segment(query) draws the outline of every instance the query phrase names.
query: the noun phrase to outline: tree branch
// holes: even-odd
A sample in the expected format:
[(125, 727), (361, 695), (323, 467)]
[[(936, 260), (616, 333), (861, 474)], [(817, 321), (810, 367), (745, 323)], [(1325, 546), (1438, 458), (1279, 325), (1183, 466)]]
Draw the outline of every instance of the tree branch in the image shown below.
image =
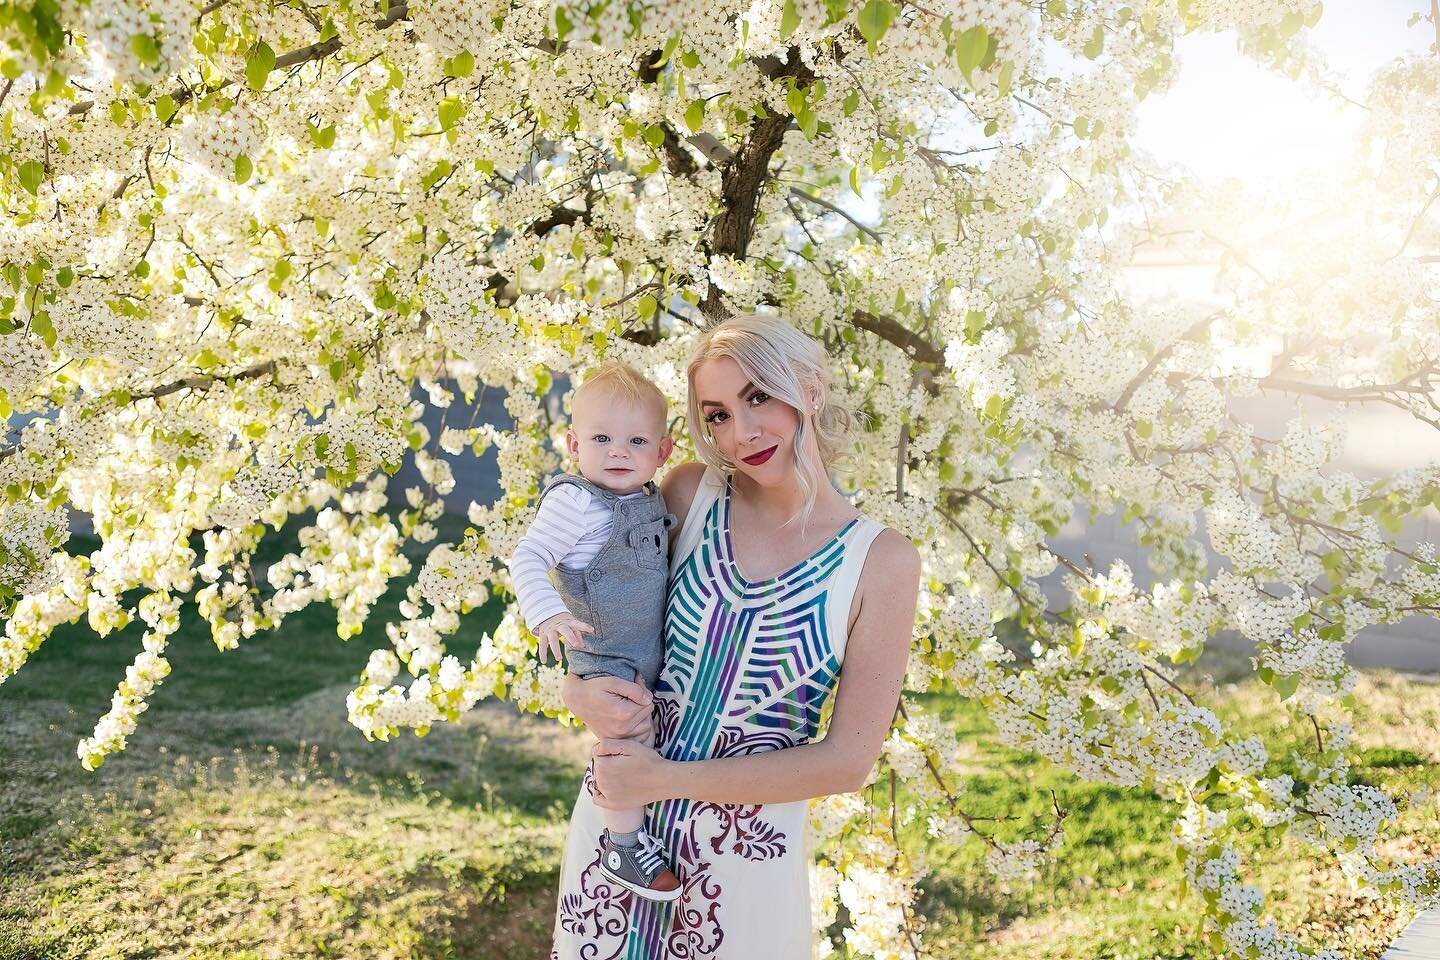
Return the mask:
[(848, 221), (863, 233), (875, 240), (877, 244), (883, 243), (883, 236), (836, 205), (820, 197), (797, 188), (792, 187), (790, 193), (794, 196), (829, 210), (839, 215)]
[(1430, 392), (1428, 385), (1429, 375), (1435, 371), (1428, 368), (1394, 383), (1357, 386), (1348, 388), (1275, 377), (1267, 377), (1258, 381), (1260, 387), (1339, 401), (1351, 400), (1382, 399), (1381, 394), (1388, 392), (1425, 394)]
[(868, 331), (895, 345), (907, 353), (917, 362), (939, 365), (944, 363), (944, 352), (930, 343), (918, 333), (910, 330), (892, 318), (877, 316), (865, 311), (853, 311), (850, 322), (855, 326)]
[(162, 386), (148, 392), (132, 395), (132, 400), (145, 399), (156, 399), (186, 389), (208, 390), (216, 381), (227, 381), (257, 378), (274, 372), (277, 368), (276, 362), (271, 360), (245, 369), (233, 374), (223, 375), (203, 375), (185, 378)]
[[(1402, 256), (1413, 238), (1416, 231), (1424, 219), (1433, 203), (1440, 197), (1440, 180), (1437, 180), (1436, 188), (1432, 192), (1417, 216), (1413, 220), (1401, 245), (1395, 256)], [(1437, 25), (1437, 49), (1440, 49), (1440, 25)], [(1432, 3), (1440, 3), (1440, 0), (1432, 0)]]
[(1215, 316), (1210, 315), (1194, 323), (1182, 333), (1180, 337), (1169, 343), (1155, 354), (1146, 365), (1125, 387), (1113, 406), (1116, 411), (1124, 411), (1137, 389), (1147, 381), (1161, 362), (1168, 357), (1178, 343), (1189, 339), (1197, 334), (1211, 323)]
[[(276, 58), (275, 69), (282, 69), (331, 56), (344, 46), (338, 36), (328, 40), (282, 54)], [(408, 15), (408, 0), (402, 0), (391, 6), (386, 16), (374, 22), (375, 28), (382, 30), (388, 28)], [(176, 105), (182, 105), (196, 96), (196, 89), (182, 85), (168, 92)], [(94, 107), (94, 101), (80, 101), (69, 107), (69, 115), (85, 114)], [(212, 88), (208, 88), (207, 92), (214, 92), (232, 85), (233, 81), (227, 80)]]
[[(785, 133), (794, 120), (790, 115), (777, 113), (762, 119), (753, 119), (747, 135), (722, 173), (721, 212), (711, 225), (711, 236), (708, 253), (712, 256), (729, 256), (739, 261), (745, 258), (754, 227), (759, 195), (769, 177), (769, 161), (781, 145)], [(774, 73), (773, 80), (793, 77), (796, 81), (807, 84), (814, 82), (815, 75), (801, 60), (798, 51), (791, 50), (789, 64)], [(702, 313), (711, 318), (722, 318), (725, 313), (720, 291), (712, 285), (701, 305)]]

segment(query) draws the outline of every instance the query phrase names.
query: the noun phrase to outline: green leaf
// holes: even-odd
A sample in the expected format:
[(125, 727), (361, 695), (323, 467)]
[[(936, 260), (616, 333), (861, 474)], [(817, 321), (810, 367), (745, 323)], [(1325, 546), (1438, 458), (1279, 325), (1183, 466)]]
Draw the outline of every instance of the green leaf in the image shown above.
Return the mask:
[(705, 100), (695, 99), (687, 108), (684, 115), (687, 125), (692, 133), (698, 132), (702, 128), (705, 112)]
[(147, 67), (155, 68), (159, 66), (161, 57), (159, 45), (151, 34), (135, 34), (130, 39), (131, 52)]
[(1083, 115), (1076, 117), (1073, 123), (1074, 130), (1077, 136), (1083, 139), (1088, 137), (1089, 133), (1089, 119)]
[(638, 298), (636, 310), (638, 318), (643, 321), (649, 321), (654, 315), (658, 308), (658, 303), (655, 297), (646, 294)]
[(45, 175), (45, 168), (43, 163), (39, 161), (30, 161), (20, 165), (19, 174), (21, 185), (25, 190), (33, 195), (37, 195), (39, 185), (43, 182)]
[(955, 55), (957, 65), (968, 80), (974, 83), (971, 79), (973, 71), (982, 62), (989, 44), (989, 36), (983, 25), (976, 25), (962, 32), (955, 40)]
[(310, 138), (313, 144), (320, 149), (330, 149), (335, 142), (336, 128), (334, 124), (321, 128), (307, 122)]
[(664, 141), (664, 129), (658, 124), (652, 124), (647, 126), (644, 132), (643, 137), (646, 143), (653, 149), (659, 149), (662, 145)]
[(463, 51), (455, 56), (447, 59), (444, 63), (443, 68), (446, 76), (459, 78), (468, 77), (473, 73), (475, 63), (473, 54), (468, 51)]
[(1097, 25), (1091, 38), (1083, 48), (1083, 52), (1086, 57), (1092, 60), (1096, 59), (1103, 53), (1104, 47), (1104, 31), (1102, 26)]
[(31, 318), (30, 327), (35, 334), (41, 337), (46, 344), (53, 348), (57, 340), (57, 335), (49, 316), (46, 311), (39, 311)]
[(438, 108), (438, 117), (441, 128), (447, 130), (456, 124), (464, 114), (464, 107), (459, 98), (455, 96), (450, 96), (441, 101)]
[(849, 176), (849, 184), (852, 191), (858, 196), (863, 196), (861, 189), (860, 172), (860, 167), (857, 165), (851, 168)]
[(276, 55), (273, 49), (262, 40), (258, 42), (252, 47), (246, 60), (245, 73), (248, 86), (255, 91), (263, 90), (268, 75), (274, 68), (276, 60)]
[(677, 48), (680, 40), (680, 33), (676, 32), (671, 35), (662, 51), (661, 57), (655, 62), (652, 65), (657, 71), (667, 63)]
[(998, 92), (1001, 97), (1008, 96), (1013, 82), (1014, 66), (1013, 62), (1006, 62), (1002, 67), (999, 73), (998, 82)]
[(233, 168), (235, 182), (242, 184), (247, 182), (250, 178), (253, 172), (253, 164), (246, 154), (237, 154), (233, 161)]
[(779, 38), (783, 41), (788, 39), (800, 25), (800, 17), (794, 0), (785, 0), (782, 12), (782, 18)]
[(844, 116), (849, 117), (859, 107), (860, 98), (858, 90), (852, 89), (846, 96), (842, 102)]
[(155, 102), (155, 111), (157, 119), (163, 124), (168, 122), (175, 114), (178, 110), (178, 106), (172, 95), (164, 94)]
[(802, 113), (806, 111), (808, 104), (805, 90), (796, 86), (792, 86), (787, 93), (786, 101), (789, 112), (798, 118)]
[(868, 0), (857, 17), (857, 26), (862, 36), (872, 47), (882, 39), (893, 19), (896, 12), (896, 6), (888, 0)]
[(434, 185), (447, 176), (453, 171), (453, 166), (450, 161), (442, 159), (426, 174), (421, 177), (422, 189), (428, 192)]

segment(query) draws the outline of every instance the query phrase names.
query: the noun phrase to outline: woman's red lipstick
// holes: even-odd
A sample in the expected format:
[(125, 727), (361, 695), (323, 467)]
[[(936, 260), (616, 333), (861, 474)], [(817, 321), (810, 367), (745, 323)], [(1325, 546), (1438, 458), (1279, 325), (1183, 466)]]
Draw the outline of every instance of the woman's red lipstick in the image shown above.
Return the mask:
[(760, 465), (767, 461), (773, 454), (779, 445), (776, 445), (749, 457), (742, 458), (747, 463), (754, 465)]

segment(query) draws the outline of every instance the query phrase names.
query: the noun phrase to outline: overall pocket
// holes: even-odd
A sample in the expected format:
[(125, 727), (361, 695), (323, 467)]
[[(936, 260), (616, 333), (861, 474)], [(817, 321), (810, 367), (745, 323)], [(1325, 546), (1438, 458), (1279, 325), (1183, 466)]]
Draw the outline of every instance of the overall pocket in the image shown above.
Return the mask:
[(629, 532), (629, 545), (634, 549), (637, 565), (643, 569), (663, 570), (668, 568), (668, 529), (674, 522), (673, 515), (668, 514), (654, 520), (636, 524)]

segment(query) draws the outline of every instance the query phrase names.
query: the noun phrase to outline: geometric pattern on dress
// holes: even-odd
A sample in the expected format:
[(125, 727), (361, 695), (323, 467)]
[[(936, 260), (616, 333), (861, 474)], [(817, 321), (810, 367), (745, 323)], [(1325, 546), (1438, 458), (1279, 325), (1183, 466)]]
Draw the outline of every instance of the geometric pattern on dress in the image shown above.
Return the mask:
[[(729, 524), (731, 488), (727, 479), (725, 491), (706, 512), (699, 541), (672, 577), (667, 604), (664, 667), (655, 687), (657, 751), (668, 759), (685, 761), (749, 754), (803, 744), (817, 735), (821, 712), (834, 689), (839, 667), (826, 617), (829, 581), (842, 562), (846, 540), (859, 521), (853, 518), (816, 552), (777, 576), (758, 582), (746, 581), (735, 564)], [(665, 847), (685, 891), (677, 901), (666, 905), (629, 897), (624, 905), (630, 921), (624, 943), (592, 943), (595, 960), (613, 957), (629, 960), (696, 960), (713, 956), (723, 942), (725, 921), (744, 923), (744, 917), (727, 918), (721, 888), (709, 869), (716, 856), (739, 856), (749, 861), (796, 854), (793, 840), (763, 820), (763, 807), (699, 803), (682, 797), (653, 804), (647, 809), (646, 827)], [(578, 923), (589, 916), (578, 901), (572, 912)]]

